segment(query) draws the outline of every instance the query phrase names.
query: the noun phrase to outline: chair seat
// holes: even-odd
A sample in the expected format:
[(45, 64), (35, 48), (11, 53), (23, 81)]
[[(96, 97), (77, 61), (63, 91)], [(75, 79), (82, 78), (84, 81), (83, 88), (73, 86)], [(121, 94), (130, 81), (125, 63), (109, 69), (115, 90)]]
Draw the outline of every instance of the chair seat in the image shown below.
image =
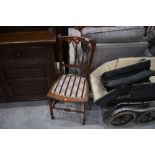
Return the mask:
[(49, 91), (47, 96), (57, 100), (61, 100), (67, 102), (88, 102), (88, 95), (89, 91), (88, 82), (86, 78), (78, 75), (68, 74), (64, 74), (57, 80), (54, 83), (51, 87)]

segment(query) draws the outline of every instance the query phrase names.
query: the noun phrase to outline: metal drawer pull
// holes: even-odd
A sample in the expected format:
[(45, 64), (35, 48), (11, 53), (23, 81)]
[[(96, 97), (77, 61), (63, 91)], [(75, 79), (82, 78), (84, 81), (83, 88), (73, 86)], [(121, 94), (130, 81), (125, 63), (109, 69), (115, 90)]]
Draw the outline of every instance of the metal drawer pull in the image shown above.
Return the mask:
[(20, 55), (22, 54), (18, 53), (15, 55), (19, 58), (22, 56)]

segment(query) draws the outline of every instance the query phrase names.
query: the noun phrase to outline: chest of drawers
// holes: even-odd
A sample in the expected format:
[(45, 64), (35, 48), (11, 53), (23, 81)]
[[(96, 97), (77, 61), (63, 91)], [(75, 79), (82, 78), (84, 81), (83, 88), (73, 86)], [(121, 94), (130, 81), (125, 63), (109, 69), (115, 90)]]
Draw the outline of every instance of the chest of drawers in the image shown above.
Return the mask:
[(56, 41), (56, 36), (54, 32), (43, 31), (35, 32), (20, 32), (14, 33), (0, 34), (0, 102), (19, 101), (31, 100), (42, 99), (46, 98), (46, 94), (50, 85), (55, 79), (57, 75), (57, 72), (55, 67), (55, 63), (54, 52)]

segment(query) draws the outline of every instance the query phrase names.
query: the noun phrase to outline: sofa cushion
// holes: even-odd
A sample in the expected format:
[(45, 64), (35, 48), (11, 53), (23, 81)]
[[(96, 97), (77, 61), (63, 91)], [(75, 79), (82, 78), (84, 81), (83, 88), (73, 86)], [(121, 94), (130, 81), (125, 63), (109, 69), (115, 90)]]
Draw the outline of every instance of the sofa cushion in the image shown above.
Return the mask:
[(147, 29), (146, 37), (145, 37), (147, 41), (151, 41), (154, 37), (155, 39), (155, 27), (153, 26), (149, 26)]
[(150, 53), (154, 56), (155, 56), (155, 45), (150, 49)]
[(96, 47), (93, 60), (92, 67), (91, 67), (93, 71), (95, 69), (104, 63), (108, 61), (110, 61), (119, 58), (130, 57), (134, 57), (145, 56), (145, 52), (147, 48), (148, 44), (147, 42), (137, 42), (133, 43), (109, 43), (96, 44)]
[(116, 27), (86, 27), (82, 29), (82, 36), (84, 36), (92, 39), (96, 41), (96, 43), (112, 43), (129, 42), (133, 42), (142, 41), (144, 39), (145, 29), (143, 26), (118, 26)]

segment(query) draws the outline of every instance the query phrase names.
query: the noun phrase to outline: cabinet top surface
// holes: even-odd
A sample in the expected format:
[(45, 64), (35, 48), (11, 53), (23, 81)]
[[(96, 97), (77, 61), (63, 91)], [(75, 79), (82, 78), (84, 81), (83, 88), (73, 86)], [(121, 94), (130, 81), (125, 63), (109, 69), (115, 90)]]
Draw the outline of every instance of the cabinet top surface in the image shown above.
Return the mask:
[(0, 34), (0, 45), (14, 44), (31, 43), (52, 43), (56, 42), (56, 36), (55, 32), (43, 31), (37, 31), (33, 32), (16, 32), (10, 33)]

